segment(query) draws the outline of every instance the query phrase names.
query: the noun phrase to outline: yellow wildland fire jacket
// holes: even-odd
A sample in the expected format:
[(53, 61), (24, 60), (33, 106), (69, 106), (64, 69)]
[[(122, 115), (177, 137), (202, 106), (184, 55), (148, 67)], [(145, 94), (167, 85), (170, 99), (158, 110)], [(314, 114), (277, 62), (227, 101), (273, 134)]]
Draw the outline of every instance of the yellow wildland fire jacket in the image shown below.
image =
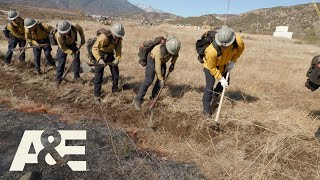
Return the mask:
[(66, 34), (62, 35), (59, 32), (55, 33), (55, 37), (57, 41), (58, 45), (59, 48), (66, 54), (71, 54), (73, 51), (66, 46), (71, 45), (75, 43), (76, 43), (77, 39), (77, 32), (79, 33), (82, 42), (85, 42), (85, 36), (83, 32), (83, 29), (77, 24), (73, 25), (72, 26), (70, 32)]
[(31, 43), (32, 45), (36, 45), (39, 43), (36, 41), (41, 40), (49, 40), (49, 35), (50, 31), (54, 28), (51, 26), (46, 25), (39, 23), (36, 24), (37, 27), (32, 31), (30, 29), (26, 28), (25, 33), (25, 35), (27, 43)]
[(205, 50), (205, 55), (203, 59), (204, 61), (204, 68), (206, 68), (210, 71), (211, 75), (218, 79), (222, 78), (222, 74), (226, 71), (226, 66), (230, 63), (228, 62), (232, 61), (236, 62), (244, 50), (246, 48), (242, 39), (239, 35), (236, 35), (236, 39), (238, 46), (238, 48), (234, 48), (232, 44), (226, 48), (221, 48), (222, 55), (218, 57), (218, 53), (217, 51), (211, 43)]
[(104, 53), (114, 53), (115, 51), (115, 59), (120, 61), (121, 59), (122, 42), (122, 38), (117, 38), (117, 40), (110, 41), (109, 37), (102, 33), (103, 34), (98, 35), (96, 41), (92, 47), (92, 53), (96, 60), (103, 58)]
[(151, 50), (151, 56), (155, 61), (155, 69), (157, 76), (158, 79), (160, 80), (164, 80), (164, 78), (161, 72), (161, 64), (164, 63), (168, 62), (171, 58), (171, 63), (174, 64), (175, 64), (179, 56), (178, 54), (176, 55), (171, 55), (169, 52), (168, 54), (164, 56), (161, 52), (161, 44), (157, 45)]
[(19, 17), (15, 20), (19, 22), (15, 23), (16, 22), (12, 21), (11, 22), (7, 24), (7, 28), (11, 33), (14, 36), (19, 39), (25, 39), (25, 32), (24, 23), (24, 19), (23, 19)]

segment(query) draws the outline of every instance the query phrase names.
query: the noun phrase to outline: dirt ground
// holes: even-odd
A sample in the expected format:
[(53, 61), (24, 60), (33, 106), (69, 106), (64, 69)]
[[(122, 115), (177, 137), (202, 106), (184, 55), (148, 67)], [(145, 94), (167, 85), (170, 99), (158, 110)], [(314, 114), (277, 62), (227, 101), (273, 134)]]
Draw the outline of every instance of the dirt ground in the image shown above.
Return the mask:
[[(27, 172), (36, 171), (41, 171), (44, 179), (136, 179), (207, 179), (195, 165), (193, 164), (167, 160), (156, 154), (151, 151), (139, 150), (136, 145), (132, 140), (135, 135), (122, 131), (110, 129), (106, 124), (98, 120), (89, 120), (83, 119), (75, 123), (69, 123), (60, 121), (59, 116), (35, 112), (21, 112), (24, 111), (30, 111), (31, 109), (18, 110), (8, 108), (9, 103), (1, 103), (0, 112), (1, 123), (0, 128), (1, 145), (0, 152), (0, 179), (17, 179)], [(87, 139), (85, 142), (86, 152), (85, 159), (87, 162), (87, 172), (73, 172), (64, 165), (51, 167), (41, 162), (38, 164), (27, 164), (23, 172), (9, 172), (10, 167), (24, 130), (32, 130), (87, 130)]]

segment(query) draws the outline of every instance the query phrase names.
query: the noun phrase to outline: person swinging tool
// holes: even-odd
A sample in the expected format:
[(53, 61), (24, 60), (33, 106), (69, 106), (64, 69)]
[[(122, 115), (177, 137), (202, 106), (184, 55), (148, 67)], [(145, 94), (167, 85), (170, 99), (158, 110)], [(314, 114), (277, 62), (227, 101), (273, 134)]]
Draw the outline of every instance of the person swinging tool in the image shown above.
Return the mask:
[[(238, 59), (241, 55), (245, 48), (243, 40), (240, 36), (235, 34), (234, 31), (226, 26), (222, 26), (222, 28), (218, 30), (212, 42), (205, 50), (203, 59), (204, 63), (204, 69), (203, 69), (205, 76), (206, 84), (202, 101), (203, 101), (203, 113), (205, 118), (209, 118), (212, 114), (212, 103), (218, 102), (219, 94), (229, 85), (230, 77), (226, 79), (227, 72), (230, 72), (234, 67)], [(220, 81), (214, 89), (213, 88), (216, 80)]]
[[(77, 24), (73, 25), (68, 21), (64, 20), (58, 22), (57, 27), (58, 32), (54, 35), (58, 45), (57, 56), (58, 63), (57, 68), (56, 82), (56, 86), (59, 87), (62, 81), (66, 62), (66, 59), (68, 55), (72, 56), (74, 60), (73, 67), (74, 77), (75, 81), (82, 81), (80, 77), (80, 51), (79, 47), (80, 47), (85, 44), (85, 35), (84, 35), (82, 27)], [(79, 34), (81, 38), (80, 45), (81, 46), (77, 47), (77, 33)]]
[(51, 54), (52, 48), (50, 44), (49, 37), (49, 33), (53, 28), (54, 27), (50, 26), (40, 23), (35, 20), (31, 18), (26, 18), (24, 21), (25, 30), (25, 34), (26, 40), (29, 45), (33, 45), (38, 47), (34, 48), (33, 47), (34, 61), (35, 69), (34, 73), (40, 75), (41, 73), (41, 68), (40, 64), (41, 58), (41, 52), (43, 49), (46, 60), (46, 63), (44, 64), (55, 67), (55, 62), (53, 59)]
[[(4, 35), (8, 40), (8, 50), (4, 60), (4, 65), (5, 67), (10, 66), (14, 48), (19, 44), (19, 47), (23, 47), (26, 45), (25, 34), (24, 23), (24, 19), (20, 17), (18, 12), (14, 11), (9, 11), (8, 14), (8, 20), (10, 20), (10, 24), (9, 22), (6, 27), (3, 29)], [(26, 61), (25, 60), (25, 53), (22, 49), (19, 59), (22, 62)]]
[(133, 102), (135, 109), (140, 111), (142, 102), (147, 90), (152, 83), (156, 74), (157, 80), (152, 91), (151, 99), (156, 97), (161, 87), (163, 87), (165, 82), (166, 67), (166, 63), (171, 59), (171, 64), (169, 70), (170, 73), (174, 70), (175, 64), (179, 56), (179, 52), (181, 47), (181, 43), (177, 38), (173, 37), (168, 37), (164, 42), (157, 45), (149, 52), (147, 58), (147, 62), (145, 72), (145, 79), (143, 83), (140, 87), (139, 91)]
[(112, 76), (112, 94), (120, 91), (118, 87), (119, 79), (119, 68), (118, 66), (121, 60), (122, 50), (122, 43), (125, 32), (124, 25), (117, 23), (112, 25), (110, 29), (103, 32), (98, 35), (96, 41), (92, 47), (92, 53), (95, 59), (100, 66), (95, 67), (94, 90), (94, 100), (96, 104), (100, 104), (101, 100), (100, 97), (102, 93), (102, 89), (103, 77), (105, 66), (109, 66)]

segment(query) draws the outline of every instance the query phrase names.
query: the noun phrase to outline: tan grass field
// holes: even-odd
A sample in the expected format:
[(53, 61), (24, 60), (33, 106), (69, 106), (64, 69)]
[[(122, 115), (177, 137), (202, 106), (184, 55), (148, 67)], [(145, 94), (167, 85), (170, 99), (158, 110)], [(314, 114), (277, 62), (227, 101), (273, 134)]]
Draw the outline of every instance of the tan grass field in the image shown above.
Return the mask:
[[(22, 107), (27, 105), (46, 107), (49, 111), (65, 115), (67, 119), (74, 116), (73, 120), (78, 120), (83, 117), (99, 118), (116, 128), (124, 129), (130, 132), (134, 131), (138, 139), (139, 148), (146, 150), (157, 152), (165, 159), (170, 159), (178, 161), (193, 162), (198, 165), (209, 179), (320, 179), (320, 141), (314, 138), (314, 133), (320, 124), (319, 118), (320, 112), (319, 91), (311, 92), (303, 86), (306, 80), (305, 75), (312, 58), (319, 53), (319, 47), (302, 43), (295, 40), (280, 39), (267, 36), (242, 34), (246, 48), (231, 74), (231, 83), (226, 93), (227, 99), (223, 105), (221, 114), (222, 132), (214, 132), (205, 128), (206, 122), (202, 117), (202, 92), (205, 83), (204, 79), (203, 66), (196, 60), (195, 42), (205, 30), (198, 30), (164, 25), (148, 28), (140, 27), (128, 22), (124, 22), (126, 34), (123, 43), (123, 57), (119, 66), (122, 82), (130, 88), (115, 95), (111, 95), (111, 86), (110, 77), (103, 89), (106, 95), (100, 108), (92, 104), (93, 86), (89, 83), (94, 74), (81, 75), (87, 81), (86, 85), (67, 83), (63, 83), (61, 89), (55, 89), (53, 81), (55, 73), (51, 72), (39, 77), (34, 76), (30, 67), (21, 68), (17, 63), (11, 72), (0, 67), (2, 73), (0, 95), (1, 99), (9, 99), (15, 107)], [(135, 111), (131, 103), (141, 82), (144, 78), (144, 69), (138, 63), (138, 50), (139, 44), (146, 40), (152, 39), (161, 35), (175, 36), (182, 42), (182, 46), (175, 70), (168, 82), (168, 86), (162, 94), (156, 110), (150, 115), (147, 111), (149, 103), (145, 101), (143, 113)], [(95, 31), (104, 26), (96, 22), (86, 21), (77, 21), (83, 28), (87, 39), (95, 36)], [(8, 76), (19, 77), (23, 79), (22, 87), (3, 83), (12, 82)], [(81, 59), (84, 63), (88, 60), (86, 49), (82, 48)], [(2, 55), (6, 52), (6, 42), (2, 40), (0, 51)], [(27, 59), (32, 62), (33, 57), (32, 53), (28, 50)], [(110, 76), (110, 72), (106, 67), (105, 77)], [(56, 24), (56, 20), (48, 23)], [(54, 46), (53, 55), (57, 51)]]

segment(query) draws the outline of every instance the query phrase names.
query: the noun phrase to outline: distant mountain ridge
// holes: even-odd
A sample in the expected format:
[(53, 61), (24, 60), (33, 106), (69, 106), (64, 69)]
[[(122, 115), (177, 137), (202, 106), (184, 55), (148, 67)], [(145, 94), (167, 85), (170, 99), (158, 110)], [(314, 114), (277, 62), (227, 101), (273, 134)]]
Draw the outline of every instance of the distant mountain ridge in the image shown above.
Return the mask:
[(136, 5), (136, 6), (143, 10), (147, 12), (152, 12), (163, 13), (163, 12), (148, 5), (143, 4), (139, 3), (137, 4)]
[[(80, 10), (89, 14), (96, 14), (112, 16), (126, 15), (143, 13), (145, 11), (125, 0), (10, 0), (10, 3), (31, 6), (36, 6), (54, 8), (71, 9), (75, 9)], [(8, 0), (0, 0), (0, 2), (8, 3)]]
[(194, 17), (190, 17), (174, 20), (169, 22), (170, 24), (185, 25), (189, 24), (193, 26), (201, 26), (205, 25), (210, 26), (215, 26), (222, 25), (223, 23), (223, 21), (218, 19), (215, 15), (211, 14), (208, 14), (206, 15)]

